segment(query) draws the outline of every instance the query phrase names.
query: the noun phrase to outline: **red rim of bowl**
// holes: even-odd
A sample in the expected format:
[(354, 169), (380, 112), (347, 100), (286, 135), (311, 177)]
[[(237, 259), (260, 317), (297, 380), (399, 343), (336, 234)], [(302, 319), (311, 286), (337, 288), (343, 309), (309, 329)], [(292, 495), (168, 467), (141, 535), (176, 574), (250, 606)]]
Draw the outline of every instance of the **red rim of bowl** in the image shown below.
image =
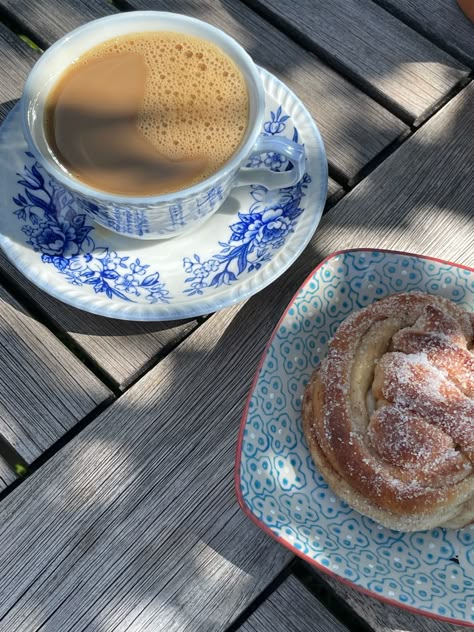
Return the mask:
[(335, 573), (298, 549), (283, 538), (275, 534), (266, 524), (256, 517), (243, 498), (240, 482), (240, 472), (243, 438), (244, 431), (248, 415), (250, 401), (256, 386), (269, 349), (279, 329), (289, 310), (293, 305), (300, 291), (310, 280), (319, 269), (330, 260), (339, 255), (358, 252), (376, 252), (394, 255), (402, 255), (426, 260), (474, 272), (474, 268), (434, 257), (396, 250), (369, 248), (353, 248), (333, 252), (320, 262), (302, 283), (292, 298), (275, 327), (266, 345), (256, 370), (246, 401), (241, 419), (237, 444), (234, 471), (234, 485), (238, 503), (245, 514), (261, 529), (268, 535), (299, 557), (318, 570), (335, 578), (342, 583), (366, 595), (373, 597), (377, 600), (405, 610), (418, 615), (445, 622), (474, 628), (474, 622), (451, 618), (423, 610), (386, 597), (361, 586)]

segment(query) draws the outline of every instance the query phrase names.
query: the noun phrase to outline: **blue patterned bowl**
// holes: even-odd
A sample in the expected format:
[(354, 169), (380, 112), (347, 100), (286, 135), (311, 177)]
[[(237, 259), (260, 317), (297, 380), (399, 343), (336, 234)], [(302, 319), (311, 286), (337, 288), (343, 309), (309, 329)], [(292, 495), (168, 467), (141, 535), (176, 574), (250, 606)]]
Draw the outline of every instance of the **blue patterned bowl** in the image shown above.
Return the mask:
[(389, 530), (353, 510), (333, 493), (314, 465), (302, 433), (301, 404), (305, 385), (327, 351), (328, 341), (348, 314), (390, 294), (415, 290), (443, 296), (461, 304), (467, 311), (474, 311), (474, 269), (423, 256), (380, 250), (355, 250), (337, 253), (325, 259), (304, 283), (290, 304), (272, 335), (256, 374), (241, 423), (236, 462), (236, 490), (241, 507), (253, 521), (275, 539), (311, 564), (362, 591), (384, 601), (431, 617), (474, 627), (474, 525), (457, 531), (438, 528), (427, 532), (403, 533)]

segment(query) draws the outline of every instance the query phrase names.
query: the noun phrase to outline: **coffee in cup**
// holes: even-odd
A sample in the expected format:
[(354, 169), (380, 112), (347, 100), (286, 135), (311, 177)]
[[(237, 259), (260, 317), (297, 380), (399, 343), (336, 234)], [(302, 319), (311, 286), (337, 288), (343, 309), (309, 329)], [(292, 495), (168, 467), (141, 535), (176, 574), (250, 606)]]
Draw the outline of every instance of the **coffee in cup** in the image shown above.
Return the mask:
[(150, 196), (172, 193), (199, 183), (219, 171), (237, 150), (246, 134), (249, 117), (249, 97), (246, 82), (241, 71), (232, 59), (213, 43), (192, 35), (165, 31), (149, 31), (120, 36), (101, 43), (79, 57), (62, 75), (49, 93), (45, 109), (45, 129), (47, 141), (56, 159), (71, 175), (89, 186), (102, 191), (121, 195)]
[[(92, 218), (99, 224), (122, 235), (145, 239), (167, 239), (195, 229), (217, 212), (235, 186), (261, 185), (270, 190), (291, 187), (301, 179), (305, 170), (304, 146), (279, 134), (261, 133), (266, 112), (264, 86), (261, 73), (241, 46), (224, 32), (206, 23), (184, 15), (153, 11), (133, 11), (104, 17), (79, 27), (48, 48), (35, 64), (26, 82), (20, 105), (23, 132), (31, 153), (45, 173), (68, 192), (68, 203)], [(124, 188), (124, 183), (130, 176), (129, 156), (125, 155), (124, 173), (118, 179), (112, 172), (111, 180), (105, 181), (105, 176), (111, 174), (107, 160), (115, 159), (108, 142), (104, 142), (105, 166), (87, 160), (97, 159), (97, 141), (93, 143), (91, 153), (73, 160), (66, 155), (65, 145), (60, 143), (57, 106), (60, 88), (71, 73), (87, 62), (91, 54), (119, 42), (158, 37), (163, 33), (180, 34), (188, 43), (197, 39), (207, 47), (213, 45), (232, 70), (222, 68), (221, 86), (216, 84), (218, 73), (193, 73), (181, 84), (189, 98), (184, 104), (193, 117), (159, 118), (160, 125), (174, 121), (187, 139), (187, 145), (196, 149), (196, 154), (165, 154), (165, 148), (161, 143), (143, 157), (143, 144), (133, 151), (138, 159), (133, 165), (132, 187)], [(136, 121), (133, 137), (136, 141), (139, 118), (148, 106), (142, 99), (142, 110), (132, 98), (130, 104), (125, 104), (125, 123), (122, 110), (118, 108), (119, 127), (105, 138), (120, 139), (120, 125)], [(251, 155), (284, 155), (289, 160), (285, 171), (275, 171), (267, 166), (250, 165)], [(189, 110), (192, 95), (197, 96), (193, 83), (212, 98), (211, 104)], [(157, 112), (151, 107), (151, 114), (142, 118), (141, 140), (152, 144), (153, 128), (145, 129)], [(73, 117), (64, 128), (67, 142), (74, 136), (81, 142), (82, 134), (77, 134), (77, 122)], [(97, 116), (97, 109), (91, 112), (99, 130), (106, 121), (116, 124), (105, 107), (105, 116)], [(188, 121), (200, 120), (203, 144), (197, 143), (196, 126)], [(192, 56), (175, 68), (181, 72), (190, 66)], [(106, 95), (95, 99), (95, 104), (115, 102)], [(179, 91), (159, 84), (169, 98)], [(120, 79), (118, 93), (127, 86), (122, 73), (116, 72)], [(100, 73), (105, 87), (111, 85), (109, 73)], [(146, 84), (142, 76), (138, 83), (145, 96)], [(173, 56), (177, 61), (180, 42), (176, 41)], [(159, 115), (176, 112), (159, 107)], [(180, 139), (170, 136), (179, 145), (169, 144), (172, 149), (179, 148)], [(229, 121), (233, 124), (234, 136), (230, 131)], [(200, 63), (206, 63), (204, 58), (195, 57)], [(177, 162), (182, 164), (176, 176)], [(196, 75), (207, 78), (195, 81)], [(228, 103), (225, 99), (230, 93), (232, 97)], [(173, 101), (165, 103), (170, 109)], [(117, 59), (120, 51), (113, 51)], [(204, 130), (209, 121), (209, 132)]]

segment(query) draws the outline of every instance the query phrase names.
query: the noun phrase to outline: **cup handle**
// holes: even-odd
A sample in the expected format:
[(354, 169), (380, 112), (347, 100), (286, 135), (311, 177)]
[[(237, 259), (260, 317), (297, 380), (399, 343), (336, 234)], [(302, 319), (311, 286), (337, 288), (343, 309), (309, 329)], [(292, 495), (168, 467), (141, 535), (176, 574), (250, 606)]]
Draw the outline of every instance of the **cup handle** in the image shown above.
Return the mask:
[(305, 154), (304, 147), (284, 137), (278, 136), (268, 136), (261, 134), (258, 138), (250, 156), (271, 152), (284, 155), (293, 165), (290, 170), (280, 172), (272, 171), (268, 168), (264, 167), (259, 167), (241, 168), (238, 173), (234, 186), (238, 186), (254, 184), (259, 184), (264, 186), (270, 190), (289, 187), (297, 184), (304, 174), (305, 170)]

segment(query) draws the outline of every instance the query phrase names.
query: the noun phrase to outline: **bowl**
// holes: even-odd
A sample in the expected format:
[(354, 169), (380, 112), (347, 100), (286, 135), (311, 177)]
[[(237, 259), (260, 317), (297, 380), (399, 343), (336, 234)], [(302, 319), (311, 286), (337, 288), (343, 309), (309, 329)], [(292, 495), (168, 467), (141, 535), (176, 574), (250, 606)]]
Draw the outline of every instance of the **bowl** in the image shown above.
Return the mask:
[(474, 269), (421, 255), (390, 251), (361, 249), (334, 253), (324, 260), (305, 281), (287, 308), (270, 339), (256, 373), (242, 418), (236, 457), (235, 481), (238, 500), (245, 513), (268, 534), (313, 566), (378, 599), (420, 614), (474, 628), (474, 525), (457, 531), (438, 528), (425, 532), (403, 533), (387, 529), (352, 509), (332, 492), (314, 464), (303, 436), (301, 406), (304, 389), (312, 373), (326, 354), (329, 341), (339, 325), (349, 314), (393, 293), (419, 291), (443, 296), (460, 304), (468, 311), (474, 311)]

